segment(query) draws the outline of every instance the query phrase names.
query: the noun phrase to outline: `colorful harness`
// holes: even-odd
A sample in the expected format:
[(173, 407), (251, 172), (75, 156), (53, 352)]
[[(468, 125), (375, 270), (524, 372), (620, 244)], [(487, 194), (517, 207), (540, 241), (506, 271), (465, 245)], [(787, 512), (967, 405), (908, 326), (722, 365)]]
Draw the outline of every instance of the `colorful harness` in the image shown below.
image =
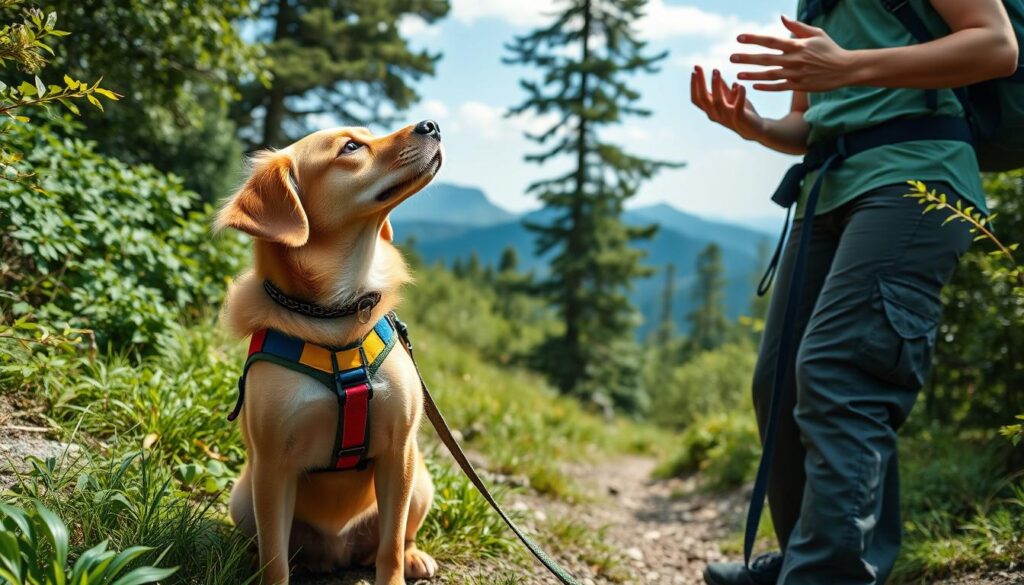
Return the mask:
[(247, 359), (238, 384), (239, 395), (235, 408), (227, 419), (232, 422), (238, 416), (244, 402), (245, 382), (249, 368), (257, 361), (268, 361), (315, 379), (331, 389), (338, 397), (338, 423), (333, 453), (335, 461), (327, 467), (313, 471), (341, 471), (365, 468), (369, 436), (369, 403), (373, 396), (372, 379), (399, 338), (391, 314), (379, 320), (361, 340), (340, 348), (326, 347), (304, 341), (272, 329), (259, 330), (252, 335)]

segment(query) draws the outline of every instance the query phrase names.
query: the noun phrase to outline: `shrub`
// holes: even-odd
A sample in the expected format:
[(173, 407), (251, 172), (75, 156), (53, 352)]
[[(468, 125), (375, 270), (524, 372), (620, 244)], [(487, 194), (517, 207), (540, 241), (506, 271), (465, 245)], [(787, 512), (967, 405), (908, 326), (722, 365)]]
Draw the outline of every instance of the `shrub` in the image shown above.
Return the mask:
[(220, 301), (228, 277), (241, 269), (241, 239), (233, 236), (212, 238), (209, 229), (212, 208), (197, 206), (198, 195), (183, 188), (180, 179), (144, 165), (132, 166), (95, 154), (92, 145), (72, 138), (64, 138), (49, 130), (12, 127), (5, 138), (26, 154), (28, 163), (38, 174), (39, 190), (17, 183), (0, 181), (0, 276), (6, 293), (0, 308), (17, 316), (32, 314), (39, 320), (95, 329), (100, 344), (122, 349), (132, 343), (151, 347), (156, 338), (184, 316), (198, 316), (206, 305)]
[(700, 472), (703, 487), (713, 491), (718, 491), (736, 488), (753, 478), (760, 455), (760, 443), (753, 414), (740, 414), (730, 412), (703, 417), (691, 424), (680, 438), (678, 448), (656, 471), (656, 476), (667, 477)]
[(656, 423), (675, 428), (685, 428), (692, 422), (701, 418), (737, 410), (746, 412), (752, 410), (750, 387), (757, 352), (747, 343), (732, 343), (714, 350), (701, 353), (679, 367), (658, 369), (666, 379), (648, 381), (652, 396), (651, 416)]
[(486, 357), (505, 363), (519, 361), (542, 341), (557, 326), (550, 309), (541, 301), (526, 294), (506, 293), (500, 295), (496, 287), (480, 278), (460, 277), (443, 268), (419, 266), (415, 271), (416, 283), (409, 288), (399, 313), (417, 323), (419, 327), (442, 332), (461, 345), (474, 348)]

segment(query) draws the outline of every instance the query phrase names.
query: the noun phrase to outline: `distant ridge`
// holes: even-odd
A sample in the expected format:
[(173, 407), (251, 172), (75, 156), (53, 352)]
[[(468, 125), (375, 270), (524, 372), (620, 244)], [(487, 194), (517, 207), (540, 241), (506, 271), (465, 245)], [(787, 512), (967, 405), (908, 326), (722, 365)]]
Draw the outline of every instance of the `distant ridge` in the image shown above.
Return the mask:
[[(676, 292), (674, 296), (675, 320), (680, 331), (689, 329), (684, 317), (694, 308), (691, 292), (695, 279), (695, 264), (698, 253), (713, 241), (721, 247), (726, 280), (725, 302), (728, 315), (734, 319), (747, 310), (755, 292), (754, 278), (762, 269), (759, 248), (772, 241), (771, 236), (757, 230), (727, 222), (703, 218), (681, 211), (665, 203), (627, 210), (623, 219), (630, 224), (658, 224), (660, 229), (653, 240), (639, 243), (639, 247), (647, 252), (646, 264), (657, 271), (653, 277), (638, 280), (631, 297), (645, 318), (639, 334), (645, 337), (658, 318), (665, 266), (676, 265)], [(440, 183), (427, 192), (417, 195), (397, 208), (392, 216), (398, 242), (413, 240), (420, 255), (428, 262), (440, 261), (448, 265), (475, 252), (483, 265), (496, 266), (504, 249), (510, 246), (517, 251), (521, 270), (542, 273), (547, 270), (548, 258), (536, 256), (534, 235), (525, 228), (522, 222), (545, 223), (555, 219), (551, 212), (542, 209), (517, 216), (490, 202), (481, 190)]]
[(481, 227), (503, 223), (516, 220), (516, 215), (492, 203), (480, 189), (445, 183), (439, 183), (430, 186), (403, 203), (392, 212), (392, 220), (397, 223), (425, 222), (459, 224), (464, 226)]

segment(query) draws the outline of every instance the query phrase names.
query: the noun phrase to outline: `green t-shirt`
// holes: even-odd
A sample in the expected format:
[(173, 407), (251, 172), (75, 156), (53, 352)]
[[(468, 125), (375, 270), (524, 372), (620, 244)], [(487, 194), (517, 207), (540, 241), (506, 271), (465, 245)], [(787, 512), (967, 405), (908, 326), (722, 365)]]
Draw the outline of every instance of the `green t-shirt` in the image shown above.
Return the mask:
[[(914, 180), (947, 182), (978, 209), (987, 212), (976, 156), (971, 146), (961, 141), (914, 141), (871, 149), (850, 158), (838, 169), (829, 171), (824, 181), (816, 214), (826, 213), (875, 188)], [(872, 126), (900, 117), (946, 115), (963, 116), (963, 109), (951, 90), (938, 91), (938, 109), (929, 109), (923, 90), (895, 89), (868, 87), (847, 87), (823, 93), (809, 93), (809, 108), (804, 116), (810, 127), (809, 143)], [(823, 28), (841, 47), (851, 50), (914, 45), (915, 40), (897, 18), (886, 10), (880, 0), (840, 0), (829, 14), (818, 17), (811, 24)], [(936, 36), (948, 35), (949, 28), (927, 0), (908, 0)], [(798, 215), (802, 214), (802, 208), (812, 184), (817, 177), (816, 172), (810, 174), (804, 182)], [(798, 9), (802, 10), (807, 0), (800, 0)]]

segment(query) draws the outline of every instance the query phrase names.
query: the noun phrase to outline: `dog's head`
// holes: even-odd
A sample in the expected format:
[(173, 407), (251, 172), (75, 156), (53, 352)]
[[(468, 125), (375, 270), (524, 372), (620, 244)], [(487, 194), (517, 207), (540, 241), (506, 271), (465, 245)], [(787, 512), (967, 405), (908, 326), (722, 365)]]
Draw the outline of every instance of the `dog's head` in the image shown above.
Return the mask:
[(329, 236), (360, 220), (380, 222), (382, 237), (390, 239), (391, 229), (386, 216), (395, 206), (427, 185), (440, 169), (443, 157), (439, 126), (432, 121), (427, 120), (378, 138), (365, 128), (340, 128), (318, 131), (279, 151), (266, 151), (254, 156), (251, 176), (224, 205), (217, 218), (217, 228), (233, 227), (256, 238), (293, 247), (300, 247), (321, 236)]

